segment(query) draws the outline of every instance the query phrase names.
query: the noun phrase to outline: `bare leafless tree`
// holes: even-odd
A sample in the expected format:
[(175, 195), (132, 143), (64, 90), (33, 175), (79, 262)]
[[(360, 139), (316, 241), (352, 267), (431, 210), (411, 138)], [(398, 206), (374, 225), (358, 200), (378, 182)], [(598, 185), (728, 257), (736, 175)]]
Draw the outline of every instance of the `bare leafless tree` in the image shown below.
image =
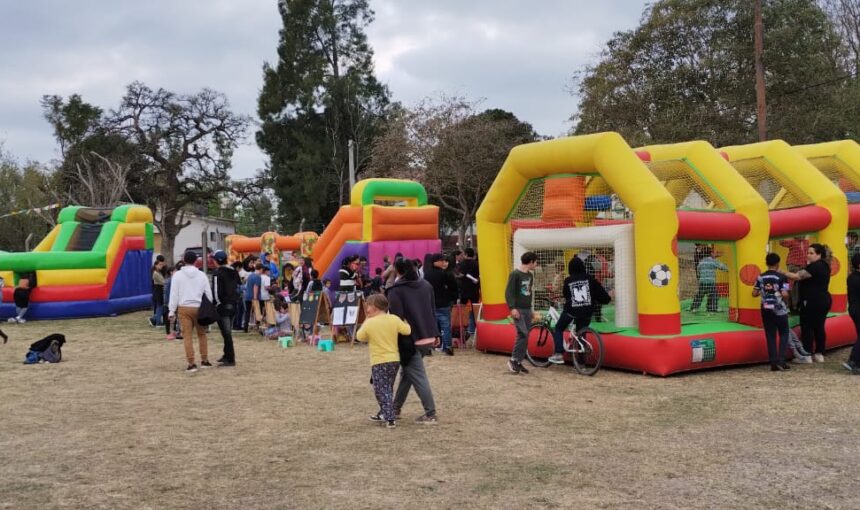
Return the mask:
[(848, 70), (855, 75), (860, 69), (860, 0), (820, 0), (822, 6), (828, 14), (841, 37), (842, 45), (842, 52), (841, 59)]

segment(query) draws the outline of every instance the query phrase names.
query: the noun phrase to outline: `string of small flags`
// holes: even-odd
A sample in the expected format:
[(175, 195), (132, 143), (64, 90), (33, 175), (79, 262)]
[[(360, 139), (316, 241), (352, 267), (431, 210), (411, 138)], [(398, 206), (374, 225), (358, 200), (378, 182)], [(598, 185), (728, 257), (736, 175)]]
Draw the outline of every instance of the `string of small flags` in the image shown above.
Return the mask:
[(20, 215), (32, 213), (37, 213), (50, 210), (59, 208), (62, 204), (56, 203), (45, 206), (34, 208), (20, 210), (11, 212), (0, 216), (0, 218), (3, 218)]

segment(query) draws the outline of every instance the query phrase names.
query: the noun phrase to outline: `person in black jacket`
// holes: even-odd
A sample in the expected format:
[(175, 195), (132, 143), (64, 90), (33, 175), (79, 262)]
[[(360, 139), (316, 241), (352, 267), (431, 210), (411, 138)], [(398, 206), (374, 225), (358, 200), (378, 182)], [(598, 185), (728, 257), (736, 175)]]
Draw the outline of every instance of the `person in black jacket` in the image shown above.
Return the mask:
[(551, 363), (560, 364), (564, 363), (563, 355), (564, 351), (563, 340), (563, 333), (573, 321), (577, 331), (589, 326), (595, 310), (598, 306), (608, 304), (611, 300), (610, 296), (596, 278), (588, 273), (585, 262), (578, 256), (574, 256), (569, 262), (568, 266), (569, 276), (563, 281), (563, 293), (565, 300), (564, 309), (555, 327), (554, 334), (554, 354), (548, 359)]
[(219, 250), (212, 256), (219, 266), (213, 274), (213, 298), (219, 314), (218, 326), (224, 341), (224, 350), (222, 358), (218, 360), (218, 366), (225, 367), (235, 366), (235, 355), (232, 334), (233, 317), (235, 313), (237, 304), (240, 299), (238, 291), (241, 281), (238, 272), (227, 264), (228, 258), (224, 251)]
[[(473, 305), (480, 302), (480, 291), (479, 266), (475, 256), (475, 252), (473, 248), (466, 248), (464, 251), (464, 258), (459, 264), (458, 268), (460, 275), (460, 303)], [(467, 332), (470, 337), (474, 335), (476, 327), (476, 323), (472, 305), (470, 306)]]
[(410, 388), (414, 386), (426, 413), (416, 419), (416, 423), (432, 425), (437, 423), (436, 409), (431, 388), (424, 366), (422, 358), (439, 333), (434, 314), (435, 306), (432, 286), (426, 281), (419, 278), (411, 261), (400, 257), (394, 264), (397, 281), (385, 291), (389, 301), (389, 312), (405, 320), (410, 324), (412, 331), (410, 335), (400, 335), (398, 340), (401, 368), (401, 378), (395, 394), (394, 407), (395, 413), (398, 417), (408, 395)]
[(825, 321), (832, 304), (832, 298), (829, 292), (830, 272), (829, 250), (826, 246), (819, 243), (814, 243), (808, 246), (806, 257), (809, 265), (795, 273), (785, 273), (789, 279), (798, 280), (799, 294), (801, 338), (804, 347), (807, 352), (814, 352), (813, 361), (823, 363), (825, 360), (823, 355), (826, 348), (826, 340)]
[(860, 375), (860, 253), (854, 253), (851, 257), (851, 263), (852, 271), (847, 280), (848, 311), (854, 325), (857, 335), (857, 339), (851, 350), (849, 359), (842, 365), (854, 375)]
[(441, 351), (453, 356), (451, 324), (451, 305), (458, 297), (458, 289), (456, 280), (452, 272), (448, 271), (449, 262), (442, 253), (434, 253), (431, 258), (431, 266), (425, 268), (424, 279), (433, 286), (435, 305), (435, 316), (441, 336)]

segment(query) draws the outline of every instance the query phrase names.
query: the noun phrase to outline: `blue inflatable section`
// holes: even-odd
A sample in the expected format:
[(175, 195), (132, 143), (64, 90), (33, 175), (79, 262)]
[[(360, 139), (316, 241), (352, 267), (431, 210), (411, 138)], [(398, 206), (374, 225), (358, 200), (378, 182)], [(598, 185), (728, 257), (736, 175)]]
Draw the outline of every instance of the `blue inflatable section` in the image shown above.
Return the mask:
[(144, 295), (151, 296), (152, 290), (152, 279), (150, 274), (150, 270), (152, 266), (153, 254), (152, 250), (127, 251), (116, 278), (110, 294), (110, 299)]
[(860, 192), (846, 192), (845, 194), (848, 202), (851, 203), (856, 203), (860, 202)]
[(601, 211), (610, 210), (612, 201), (610, 196), (606, 195), (595, 195), (586, 198), (584, 208), (587, 211)]

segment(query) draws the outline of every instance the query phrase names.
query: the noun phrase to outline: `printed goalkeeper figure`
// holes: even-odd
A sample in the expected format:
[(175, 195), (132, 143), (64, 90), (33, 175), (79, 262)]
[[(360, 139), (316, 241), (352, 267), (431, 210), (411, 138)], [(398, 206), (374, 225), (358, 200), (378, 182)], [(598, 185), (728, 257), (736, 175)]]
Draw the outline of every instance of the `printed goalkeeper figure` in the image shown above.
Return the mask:
[(590, 325), (593, 315), (598, 306), (607, 304), (612, 300), (605, 289), (596, 278), (587, 272), (585, 262), (575, 255), (569, 262), (568, 267), (569, 276), (563, 281), (564, 308), (554, 330), (554, 353), (547, 361), (556, 364), (564, 364), (564, 358), (563, 333), (573, 321), (576, 332)]

